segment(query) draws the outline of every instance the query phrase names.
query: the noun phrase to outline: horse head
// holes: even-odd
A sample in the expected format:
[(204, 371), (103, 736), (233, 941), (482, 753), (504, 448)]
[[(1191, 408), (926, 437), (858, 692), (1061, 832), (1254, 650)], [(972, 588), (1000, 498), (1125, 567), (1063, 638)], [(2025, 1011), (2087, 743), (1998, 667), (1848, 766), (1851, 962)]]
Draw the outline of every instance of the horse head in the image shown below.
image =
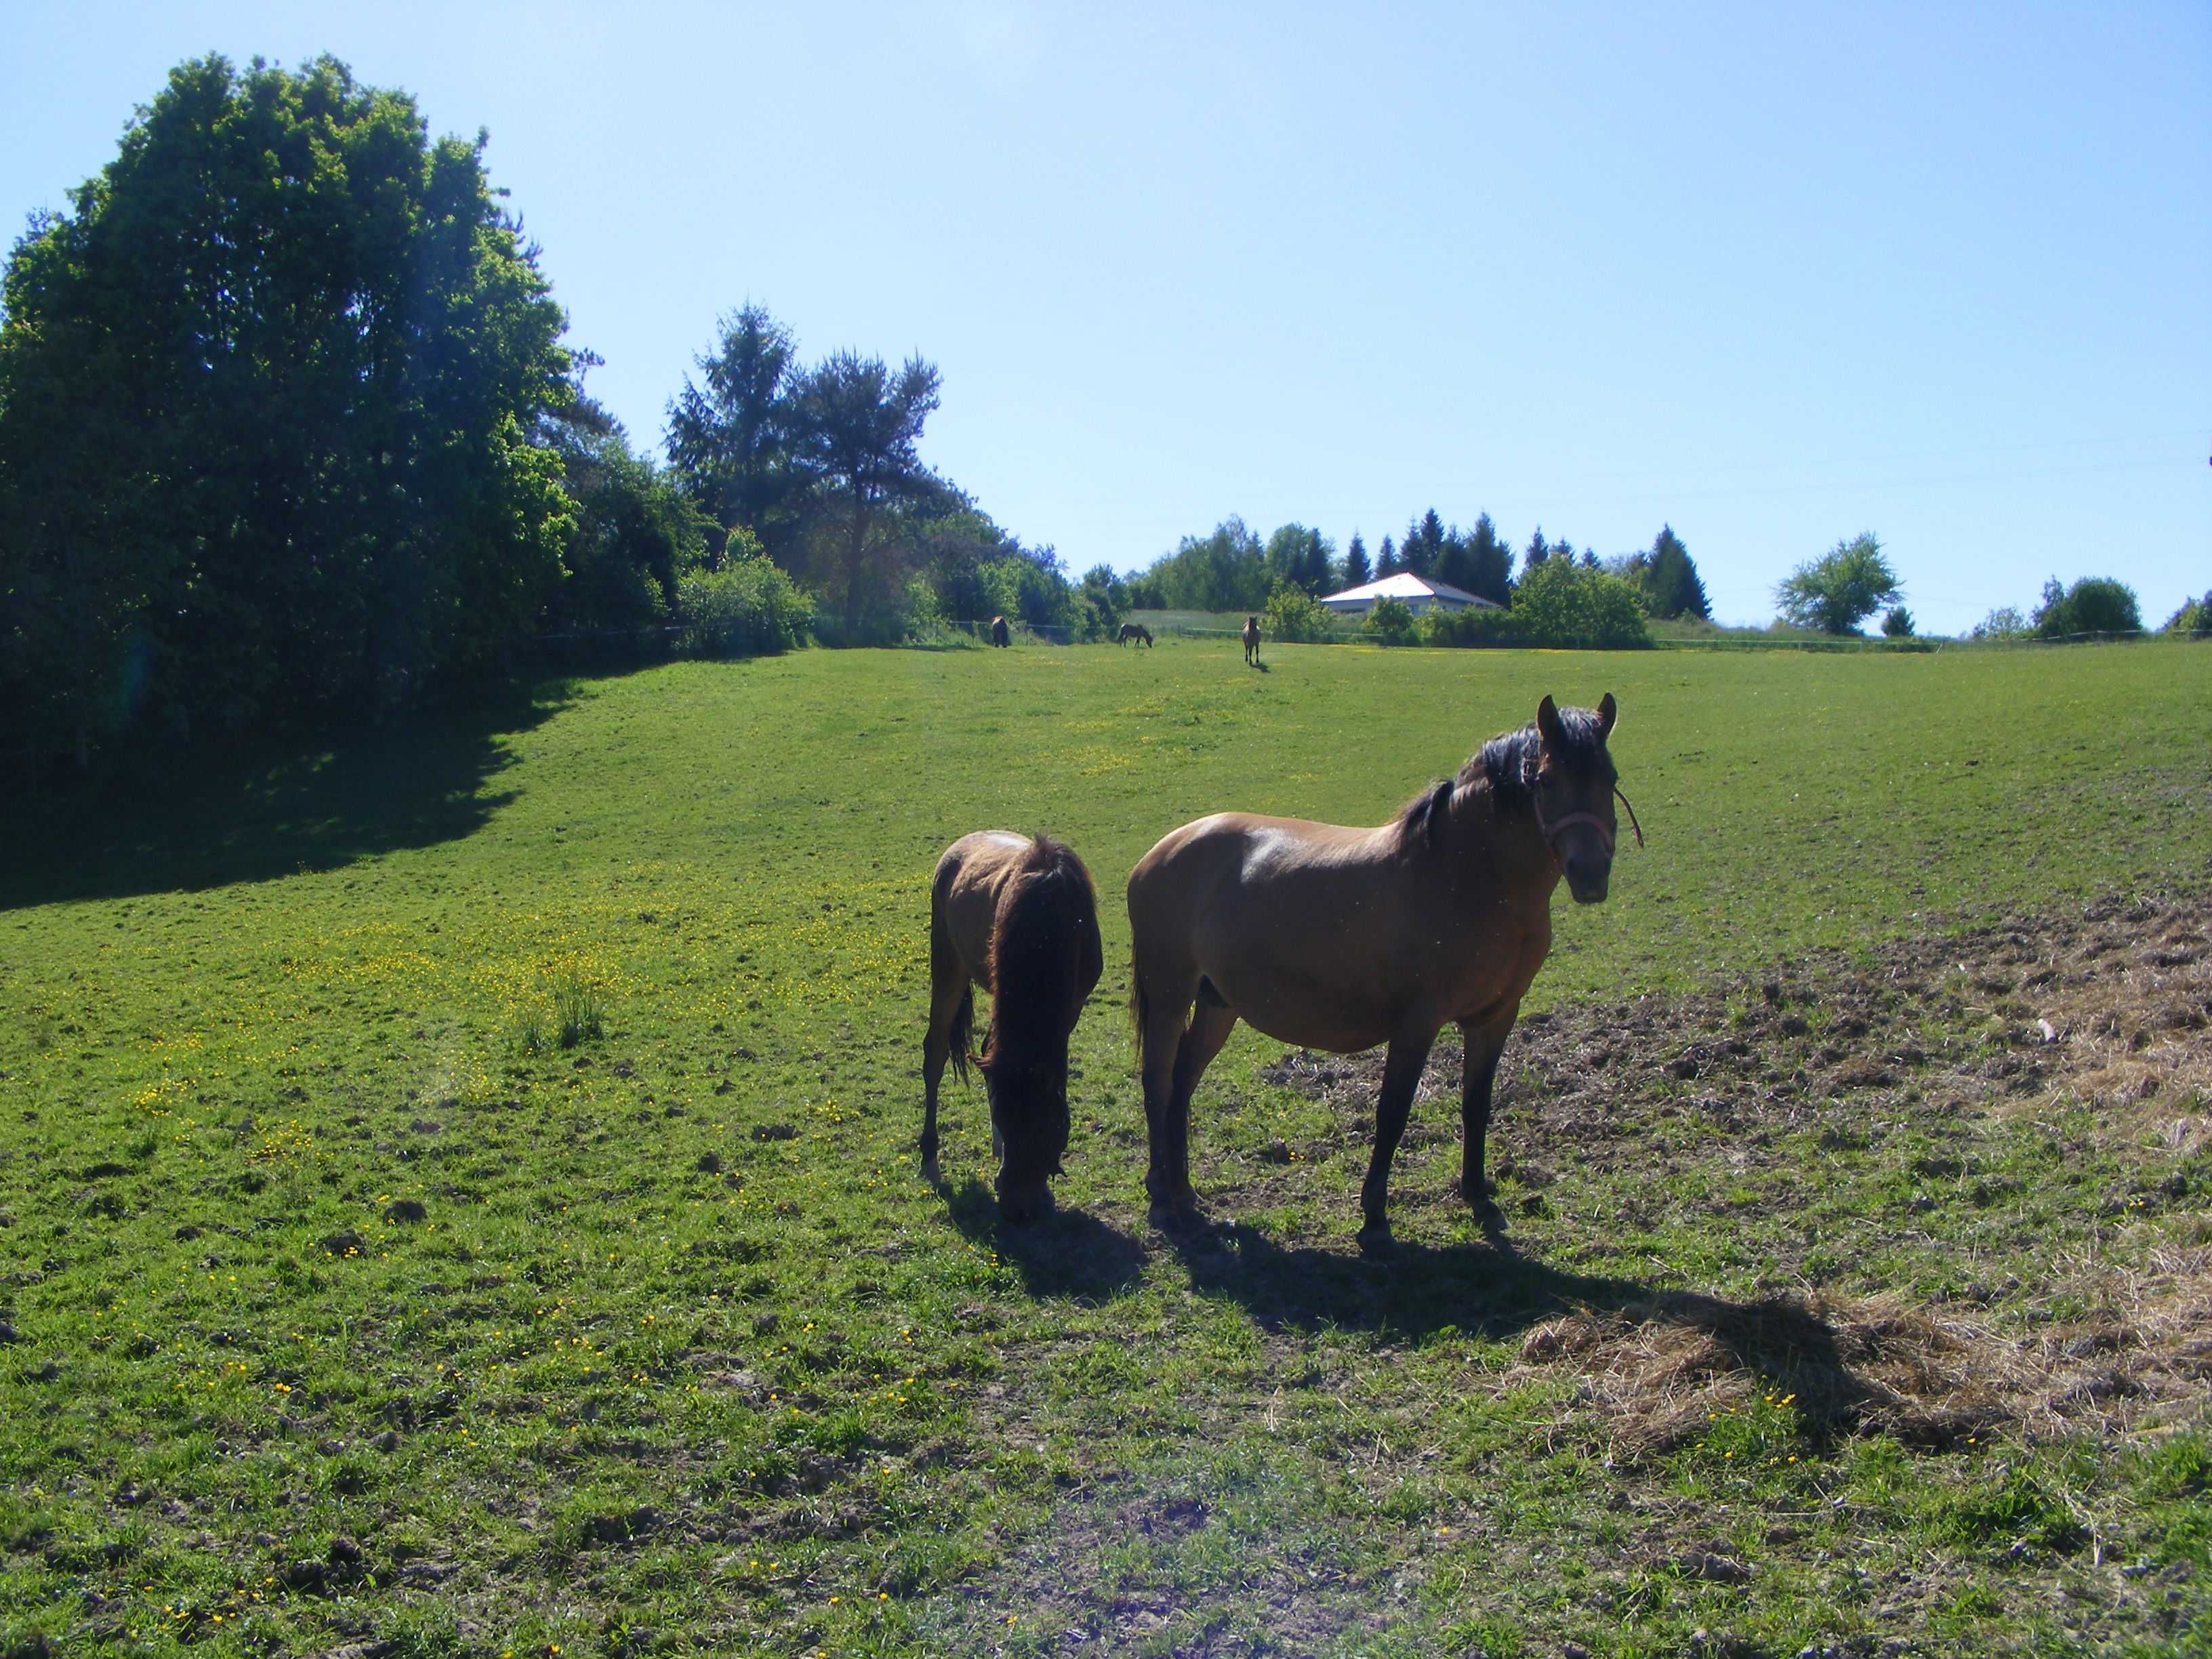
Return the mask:
[(1605, 745), (1617, 719), (1617, 705), (1608, 692), (1595, 710), (1559, 708), (1548, 694), (1541, 701), (1535, 720), (1539, 740), (1536, 772), (1531, 781), (1537, 824), (1577, 902), (1596, 903), (1607, 898), (1618, 825), (1612, 802), (1617, 791), (1617, 773)]
[(1061, 1172), (1061, 1161), (1068, 1142), (1070, 1121), (1066, 1101), (1065, 1041), (1056, 1060), (1049, 1053), (1014, 1054), (993, 1043), (980, 1059), (1000, 1161), (994, 1188), (1002, 1216), (1010, 1223), (1024, 1224), (1039, 1218), (1048, 1206), (1048, 1179)]

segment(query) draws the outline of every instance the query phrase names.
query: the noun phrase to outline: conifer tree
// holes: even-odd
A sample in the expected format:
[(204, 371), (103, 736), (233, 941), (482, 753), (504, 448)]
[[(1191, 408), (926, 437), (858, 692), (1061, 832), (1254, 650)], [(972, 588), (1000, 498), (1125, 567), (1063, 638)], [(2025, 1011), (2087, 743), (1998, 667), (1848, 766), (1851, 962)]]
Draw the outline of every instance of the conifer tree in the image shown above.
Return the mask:
[(1649, 613), (1655, 617), (1669, 618), (1688, 616), (1710, 620), (1710, 608), (1706, 594), (1687, 549), (1668, 526), (1662, 526), (1638, 573)]
[(1540, 525), (1524, 551), (1522, 577), (1523, 580), (1539, 567), (1547, 562), (1550, 555), (1550, 549)]
[(1356, 530), (1351, 538), (1345, 555), (1343, 572), (1343, 586), (1346, 589), (1363, 586), (1374, 579), (1367, 551), (1360, 534)]

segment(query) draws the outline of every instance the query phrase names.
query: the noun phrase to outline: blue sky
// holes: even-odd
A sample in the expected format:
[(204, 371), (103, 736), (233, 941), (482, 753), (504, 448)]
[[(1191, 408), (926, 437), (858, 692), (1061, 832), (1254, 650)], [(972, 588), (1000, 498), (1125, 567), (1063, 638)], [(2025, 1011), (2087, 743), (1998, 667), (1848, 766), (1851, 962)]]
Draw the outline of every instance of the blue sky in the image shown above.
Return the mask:
[(126, 3), (43, 0), (16, 17), (0, 73), (0, 212), (19, 222), (108, 161), (128, 116), (186, 56), (341, 57), (364, 82), (410, 89), (435, 132), (489, 131), (489, 167), (534, 239), (579, 343), (607, 359), (589, 382), (646, 447), (720, 313), (753, 299), (788, 323), (809, 358), (841, 347), (936, 362), (945, 391), (924, 453), (1025, 541), (1054, 544), (1072, 568), (1139, 566), (1234, 512), (1262, 532), (1288, 520), (1376, 544), (1428, 507), (1463, 525), (1486, 509), (1517, 546), (1535, 526), (1605, 554), (1645, 546), (1665, 521), (1688, 543), (1723, 619), (1763, 623), (1790, 567), (1867, 528), (1882, 538), (1923, 630), (1962, 631), (1997, 604), (2031, 607), (2045, 576), (2118, 575), (2154, 623), (2212, 580), (2212, 7), (2196, 0), (2108, 5), (1058, 7), (991, 0), (933, 6)]

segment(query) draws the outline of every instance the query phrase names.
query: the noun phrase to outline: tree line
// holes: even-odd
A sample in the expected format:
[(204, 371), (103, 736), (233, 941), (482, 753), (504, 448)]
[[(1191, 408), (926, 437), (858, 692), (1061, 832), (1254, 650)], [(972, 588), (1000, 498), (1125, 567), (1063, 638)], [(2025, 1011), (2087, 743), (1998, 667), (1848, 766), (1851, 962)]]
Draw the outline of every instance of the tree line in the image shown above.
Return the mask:
[(1688, 549), (1669, 525), (1662, 526), (1648, 550), (1607, 558), (1547, 538), (1540, 526), (1516, 558), (1485, 512), (1469, 530), (1446, 525), (1433, 507), (1410, 521), (1402, 540), (1386, 535), (1371, 561), (1361, 533), (1353, 532), (1340, 556), (1332, 538), (1295, 521), (1279, 527), (1264, 541), (1238, 517), (1229, 517), (1205, 536), (1186, 536), (1175, 550), (1127, 580), (1129, 604), (1140, 609), (1259, 612), (1279, 592), (1291, 592), (1313, 599), (1401, 572), (1436, 580), (1510, 611), (1531, 577), (1540, 571), (1575, 572), (1620, 583), (1642, 617), (1711, 619), (1708, 597)]

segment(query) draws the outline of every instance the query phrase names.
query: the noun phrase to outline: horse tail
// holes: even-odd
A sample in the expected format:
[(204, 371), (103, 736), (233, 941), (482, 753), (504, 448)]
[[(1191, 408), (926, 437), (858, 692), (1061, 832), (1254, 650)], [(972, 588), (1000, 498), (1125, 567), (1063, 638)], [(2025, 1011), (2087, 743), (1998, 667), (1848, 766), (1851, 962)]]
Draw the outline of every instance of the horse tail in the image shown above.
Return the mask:
[(969, 1056), (973, 1031), (974, 1001), (972, 984), (965, 988), (948, 1030), (949, 1061), (957, 1081), (964, 1085), (969, 1079)]
[[(945, 919), (950, 890), (958, 869), (949, 855), (940, 861), (933, 878), (931, 919), (931, 951), (933, 981), (945, 963), (958, 963), (958, 955)], [(961, 968), (963, 992), (948, 1030), (949, 1060), (957, 1081), (964, 1085), (969, 1079), (969, 1060), (973, 1029), (974, 1002), (972, 981), (968, 981), (966, 969)]]

